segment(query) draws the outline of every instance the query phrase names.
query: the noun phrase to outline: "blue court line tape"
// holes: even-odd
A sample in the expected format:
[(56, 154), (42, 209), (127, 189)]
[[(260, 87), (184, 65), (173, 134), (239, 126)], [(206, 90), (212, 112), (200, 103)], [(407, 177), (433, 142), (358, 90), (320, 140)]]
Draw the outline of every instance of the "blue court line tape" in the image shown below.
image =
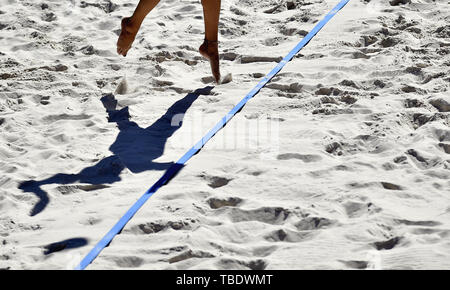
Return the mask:
[(107, 234), (102, 238), (77, 266), (75, 270), (83, 270), (97, 257), (104, 248), (108, 246), (114, 237), (119, 234), (128, 222), (153, 194), (161, 187), (169, 182), (184, 166), (187, 161), (201, 150), (206, 143), (220, 130), (226, 125), (228, 121), (242, 109), (248, 101), (258, 93), (294, 56), (328, 23), (330, 19), (346, 5), (351, 0), (343, 0), (335, 7), (297, 44), (295, 48), (290, 51), (288, 55), (283, 58), (274, 69), (273, 69), (225, 116), (199, 141), (175, 163), (171, 166), (157, 182), (143, 194), (121, 218)]

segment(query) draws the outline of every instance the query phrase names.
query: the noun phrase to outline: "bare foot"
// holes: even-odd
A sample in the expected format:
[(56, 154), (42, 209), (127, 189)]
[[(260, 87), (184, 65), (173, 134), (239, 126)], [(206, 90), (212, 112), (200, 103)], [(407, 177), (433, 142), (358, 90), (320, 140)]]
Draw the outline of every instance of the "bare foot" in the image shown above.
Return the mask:
[(219, 83), (220, 79), (219, 57), (218, 48), (218, 42), (216, 41), (209, 41), (205, 39), (204, 43), (200, 46), (199, 51), (201, 55), (210, 61), (211, 69), (213, 75), (217, 83)]
[(117, 44), (117, 53), (120, 55), (126, 56), (129, 49), (130, 49), (133, 42), (139, 29), (131, 22), (131, 17), (127, 17), (122, 19), (121, 26), (122, 27), (120, 35)]

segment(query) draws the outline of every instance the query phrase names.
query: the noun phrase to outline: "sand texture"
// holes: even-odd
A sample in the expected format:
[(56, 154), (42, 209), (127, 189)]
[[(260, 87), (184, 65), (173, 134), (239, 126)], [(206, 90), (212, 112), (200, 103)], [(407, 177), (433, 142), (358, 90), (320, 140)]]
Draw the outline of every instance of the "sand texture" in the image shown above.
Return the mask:
[[(353, 0), (219, 133), (201, 150), (169, 184), (159, 190), (87, 269), (450, 269), (450, 6), (448, 0)], [(60, 1), (0, 0), (0, 269), (72, 269), (131, 206), (167, 169), (255, 86), (339, 1), (335, 0), (284, 1), (223, 0), (219, 34), (222, 74), (232, 73), (232, 81), (218, 86), (212, 83), (209, 64), (197, 51), (205, 36), (201, 1), (162, 0), (146, 19), (126, 59), (117, 55), (115, 46), (120, 28), (120, 19), (131, 14), (138, 1), (112, 0)]]

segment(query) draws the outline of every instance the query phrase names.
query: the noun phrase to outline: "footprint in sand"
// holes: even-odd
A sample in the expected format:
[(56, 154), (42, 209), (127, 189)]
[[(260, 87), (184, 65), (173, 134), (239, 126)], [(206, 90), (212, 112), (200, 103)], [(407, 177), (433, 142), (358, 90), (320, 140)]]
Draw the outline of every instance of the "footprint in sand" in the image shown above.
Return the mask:
[(450, 144), (444, 143), (439, 143), (438, 145), (446, 154), (450, 154)]
[(227, 206), (232, 207), (236, 206), (242, 202), (242, 199), (235, 197), (229, 197), (228, 199), (212, 198), (208, 199), (207, 202), (212, 209), (216, 209)]
[(373, 243), (373, 246), (378, 250), (388, 250), (392, 249), (397, 246), (402, 239), (402, 237), (395, 237), (388, 240), (376, 242)]
[(274, 252), (279, 247), (271, 245), (273, 246), (258, 246), (253, 249), (252, 252), (253, 255), (259, 257), (264, 257), (268, 256)]
[(303, 219), (299, 222), (294, 225), (298, 230), (303, 231), (308, 231), (321, 229), (330, 227), (337, 224), (337, 221), (328, 219), (327, 218), (317, 217), (308, 217)]
[(107, 188), (111, 187), (110, 186), (103, 184), (89, 184), (87, 185), (65, 185), (57, 186), (56, 189), (60, 194), (66, 195), (78, 192), (81, 190), (82, 191), (88, 192), (102, 189)]
[(239, 269), (242, 270), (265, 270), (268, 265), (269, 264), (265, 261), (260, 259), (256, 260), (248, 261), (243, 261), (235, 259), (225, 258), (221, 258), (216, 264), (215, 262), (215, 266), (219, 269), (227, 270), (227, 269), (231, 270), (231, 269), (235, 270)]
[(279, 62), (284, 58), (280, 57), (275, 57), (257, 56), (241, 56), (240, 59), (240, 63), (242, 64), (246, 64), (258, 62)]
[(342, 263), (346, 266), (352, 269), (365, 269), (368, 267), (369, 263), (368, 261), (363, 261), (351, 260), (347, 261), (343, 260), (337, 260)]
[(317, 155), (306, 154), (290, 153), (284, 153), (286, 154), (281, 154), (277, 156), (277, 159), (280, 160), (287, 160), (296, 159), (301, 160), (306, 163), (315, 162), (319, 161), (322, 159), (321, 156)]
[(257, 209), (251, 210), (246, 210), (238, 208), (232, 207), (227, 207), (229, 208), (224, 208), (223, 212), (225, 212), (233, 222), (238, 223), (236, 222), (257, 221), (262, 223), (271, 224), (282, 224), (288, 219), (291, 214), (290, 210), (280, 207), (262, 207)]
[(113, 260), (117, 266), (124, 268), (136, 268), (140, 266), (144, 263), (144, 259), (141, 258), (136, 256), (132, 256), (118, 257), (117, 256), (113, 258), (107, 258)]
[(92, 117), (92, 115), (82, 114), (70, 114), (62, 113), (64, 114), (51, 115), (45, 116), (43, 119), (44, 122), (48, 123), (52, 123), (63, 120), (71, 120), (69, 121), (77, 120), (81, 120), (88, 119)]
[(212, 258), (216, 256), (208, 252), (200, 251), (194, 251), (189, 249), (189, 250), (175, 256), (168, 259), (168, 261), (170, 264), (180, 262), (188, 259), (195, 258)]
[(427, 157), (422, 153), (414, 149), (410, 149), (406, 151), (406, 153), (414, 162), (419, 168), (424, 169), (428, 169), (434, 167), (438, 164), (439, 164), (439, 158), (433, 158)]
[[(231, 82), (232, 80), (232, 75), (233, 74), (229, 73), (224, 76), (222, 76), (218, 84), (220, 85), (222, 84), (226, 84)], [(201, 78), (201, 82), (205, 84), (210, 84), (215, 82), (215, 80), (213, 76), (206, 76), (208, 77), (203, 77)]]
[(310, 232), (297, 232), (286, 229), (280, 229), (275, 231), (274, 231), (264, 236), (264, 239), (270, 242), (282, 242), (297, 243), (311, 238), (316, 235)]
[(177, 231), (180, 230), (191, 230), (196, 227), (196, 221), (192, 219), (185, 219), (187, 220), (171, 221), (166, 221), (150, 222), (133, 226), (129, 229), (125, 229), (124, 233), (125, 232), (130, 232), (136, 234), (150, 234), (157, 233), (164, 230), (168, 229), (172, 229)]
[(217, 188), (222, 187), (226, 185), (231, 181), (234, 179), (230, 178), (227, 178), (219, 176), (215, 176), (203, 174), (198, 177), (204, 178), (203, 179), (208, 182), (208, 186), (209, 186), (212, 188)]
[(394, 222), (408, 226), (426, 226), (430, 227), (437, 226), (441, 225), (442, 223), (435, 221), (414, 221), (403, 219), (395, 219)]

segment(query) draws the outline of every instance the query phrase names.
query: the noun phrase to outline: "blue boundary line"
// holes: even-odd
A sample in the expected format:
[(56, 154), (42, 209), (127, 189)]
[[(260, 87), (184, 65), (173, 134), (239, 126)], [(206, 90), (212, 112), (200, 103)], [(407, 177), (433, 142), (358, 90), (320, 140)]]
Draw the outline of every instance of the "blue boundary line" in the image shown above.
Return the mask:
[(199, 141), (175, 163), (170, 167), (158, 181), (141, 196), (113, 227), (94, 247), (83, 259), (74, 270), (83, 270), (97, 257), (104, 248), (108, 246), (115, 236), (120, 233), (127, 223), (154, 193), (161, 187), (169, 182), (184, 166), (187, 161), (200, 151), (207, 142), (232, 119), (232, 117), (240, 111), (248, 101), (258, 93), (294, 56), (328, 23), (330, 19), (346, 5), (351, 0), (343, 0), (335, 7), (297, 44), (295, 48), (290, 51), (288, 55), (281, 60), (275, 68), (271, 71), (224, 117)]

